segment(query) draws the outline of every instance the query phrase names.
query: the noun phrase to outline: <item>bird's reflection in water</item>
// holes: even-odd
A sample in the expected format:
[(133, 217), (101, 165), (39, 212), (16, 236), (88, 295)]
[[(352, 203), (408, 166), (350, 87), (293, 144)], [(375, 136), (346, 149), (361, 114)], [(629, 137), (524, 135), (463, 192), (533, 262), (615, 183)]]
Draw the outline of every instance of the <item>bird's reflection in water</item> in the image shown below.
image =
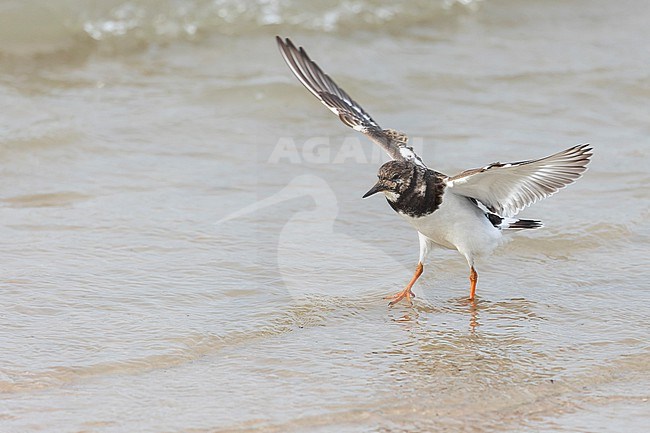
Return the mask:
[(457, 301), (459, 305), (467, 310), (469, 323), (469, 331), (472, 333), (476, 332), (478, 326), (480, 326), (479, 317), (479, 305), (480, 301), (476, 298), (473, 299), (463, 298)]
[[(389, 309), (389, 321), (395, 325), (391, 340), (386, 343), (384, 351), (380, 351), (373, 356), (383, 358), (389, 375), (404, 384), (403, 389), (419, 388), (422, 392), (439, 395), (455, 388), (454, 395), (474, 398), (484, 392), (488, 392), (497, 383), (504, 388), (515, 382), (542, 380), (545, 373), (539, 366), (547, 360), (551, 353), (540, 353), (528, 333), (530, 322), (541, 320), (534, 312), (535, 304), (525, 300), (510, 300), (502, 301), (476, 300), (472, 302), (464, 298), (430, 301), (421, 299), (409, 307)], [(401, 396), (410, 400), (409, 394)]]
[(405, 330), (412, 331), (409, 335), (429, 339), (431, 334), (436, 334), (448, 336), (450, 332), (459, 337), (471, 337), (469, 341), (478, 341), (476, 337), (487, 338), (491, 335), (501, 335), (505, 332), (511, 334), (503, 340), (520, 338), (524, 336), (532, 321), (543, 320), (535, 311), (535, 303), (524, 299), (513, 299), (497, 302), (479, 299), (470, 300), (464, 297), (451, 299), (445, 302), (440, 300), (430, 301), (421, 299), (411, 305), (404, 305), (400, 307), (394, 307), (389, 310), (390, 320)]
[[(391, 321), (399, 323), (417, 323), (420, 317), (420, 313), (433, 314), (445, 312), (445, 308), (438, 307), (425, 301), (420, 300), (411, 304), (405, 303), (400, 309), (391, 309)], [(479, 320), (480, 316), (479, 313), (481, 309), (481, 302), (475, 298), (471, 300), (466, 298), (456, 299), (453, 301), (454, 307), (449, 310), (457, 314), (465, 314), (468, 321), (469, 331), (474, 333), (481, 324)]]
[(411, 313), (413, 314), (406, 313), (398, 317), (391, 319), (395, 321), (395, 322), (408, 323), (416, 322), (417, 320), (417, 313)]

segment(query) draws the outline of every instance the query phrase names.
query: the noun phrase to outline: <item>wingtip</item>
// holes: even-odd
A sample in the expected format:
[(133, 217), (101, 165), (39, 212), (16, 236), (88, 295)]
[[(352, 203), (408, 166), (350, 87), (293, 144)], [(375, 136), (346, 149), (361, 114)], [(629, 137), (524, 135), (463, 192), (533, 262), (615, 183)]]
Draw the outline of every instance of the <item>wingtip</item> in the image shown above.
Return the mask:
[(588, 143), (586, 143), (579, 146), (580, 152), (581, 150), (581, 155), (587, 160), (585, 164), (585, 168), (586, 170), (587, 166), (591, 161), (594, 154), (594, 149), (592, 145)]
[(592, 145), (588, 143), (583, 143), (571, 147), (560, 153), (567, 157), (576, 162), (584, 161), (584, 168), (586, 169), (587, 165), (591, 162), (591, 159), (594, 154)]
[(275, 39), (277, 44), (281, 51), (285, 49), (287, 47), (287, 43), (291, 41), (287, 38), (284, 38), (284, 40), (281, 36), (277, 35), (276, 35)]
[(578, 146), (582, 151), (589, 152), (593, 151), (593, 146), (589, 143), (584, 143)]
[(276, 43), (278, 46), (281, 52), (285, 53), (291, 50), (296, 50), (296, 48), (290, 38), (286, 37), (284, 38), (278, 35), (276, 35)]
[(298, 50), (295, 45), (290, 38), (286, 37), (282, 37), (278, 35), (276, 35), (276, 42), (281, 48), (288, 49)]
[(589, 155), (593, 155), (593, 150), (594, 150), (593, 146), (589, 143), (584, 143), (579, 145), (575, 146), (575, 149), (580, 150), (582, 154)]

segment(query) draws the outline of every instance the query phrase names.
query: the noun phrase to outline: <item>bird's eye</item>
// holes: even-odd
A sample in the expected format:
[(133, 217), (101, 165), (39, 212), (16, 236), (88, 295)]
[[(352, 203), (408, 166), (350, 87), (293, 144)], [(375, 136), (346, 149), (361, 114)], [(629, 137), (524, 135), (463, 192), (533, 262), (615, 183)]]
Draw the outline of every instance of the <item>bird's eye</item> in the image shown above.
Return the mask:
[(391, 179), (391, 181), (396, 182), (400, 179), (400, 176), (398, 175), (394, 176)]

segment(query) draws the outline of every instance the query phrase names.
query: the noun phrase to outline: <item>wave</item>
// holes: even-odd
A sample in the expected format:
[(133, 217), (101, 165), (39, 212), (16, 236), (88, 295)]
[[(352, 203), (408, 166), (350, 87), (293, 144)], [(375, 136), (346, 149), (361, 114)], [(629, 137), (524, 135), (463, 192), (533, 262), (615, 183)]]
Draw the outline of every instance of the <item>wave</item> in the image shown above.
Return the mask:
[(441, 22), (457, 16), (475, 11), (483, 0), (417, 0), (403, 4), (385, 0), (310, 1), (290, 0), (105, 0), (101, 2), (89, 2), (85, 0), (51, 0), (47, 2), (36, 0), (11, 0), (0, 5), (0, 37), (3, 43), (0, 49), (0, 56), (26, 57), (64, 52), (102, 49), (107, 52), (123, 52), (158, 44), (199, 41), (215, 34), (233, 36), (260, 33), (306, 31), (347, 33), (358, 30), (375, 31), (392, 31), (435, 22)]

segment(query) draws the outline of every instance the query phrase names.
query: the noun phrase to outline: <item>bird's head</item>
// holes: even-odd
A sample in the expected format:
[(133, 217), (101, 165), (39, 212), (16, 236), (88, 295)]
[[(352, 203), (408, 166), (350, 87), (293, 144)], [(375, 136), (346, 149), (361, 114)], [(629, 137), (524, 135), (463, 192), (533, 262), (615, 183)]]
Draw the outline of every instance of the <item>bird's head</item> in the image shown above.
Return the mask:
[(416, 167), (412, 162), (401, 160), (391, 160), (380, 167), (378, 173), (378, 181), (370, 190), (363, 195), (363, 199), (382, 191), (389, 201), (395, 202), (399, 199), (400, 195), (409, 189)]

